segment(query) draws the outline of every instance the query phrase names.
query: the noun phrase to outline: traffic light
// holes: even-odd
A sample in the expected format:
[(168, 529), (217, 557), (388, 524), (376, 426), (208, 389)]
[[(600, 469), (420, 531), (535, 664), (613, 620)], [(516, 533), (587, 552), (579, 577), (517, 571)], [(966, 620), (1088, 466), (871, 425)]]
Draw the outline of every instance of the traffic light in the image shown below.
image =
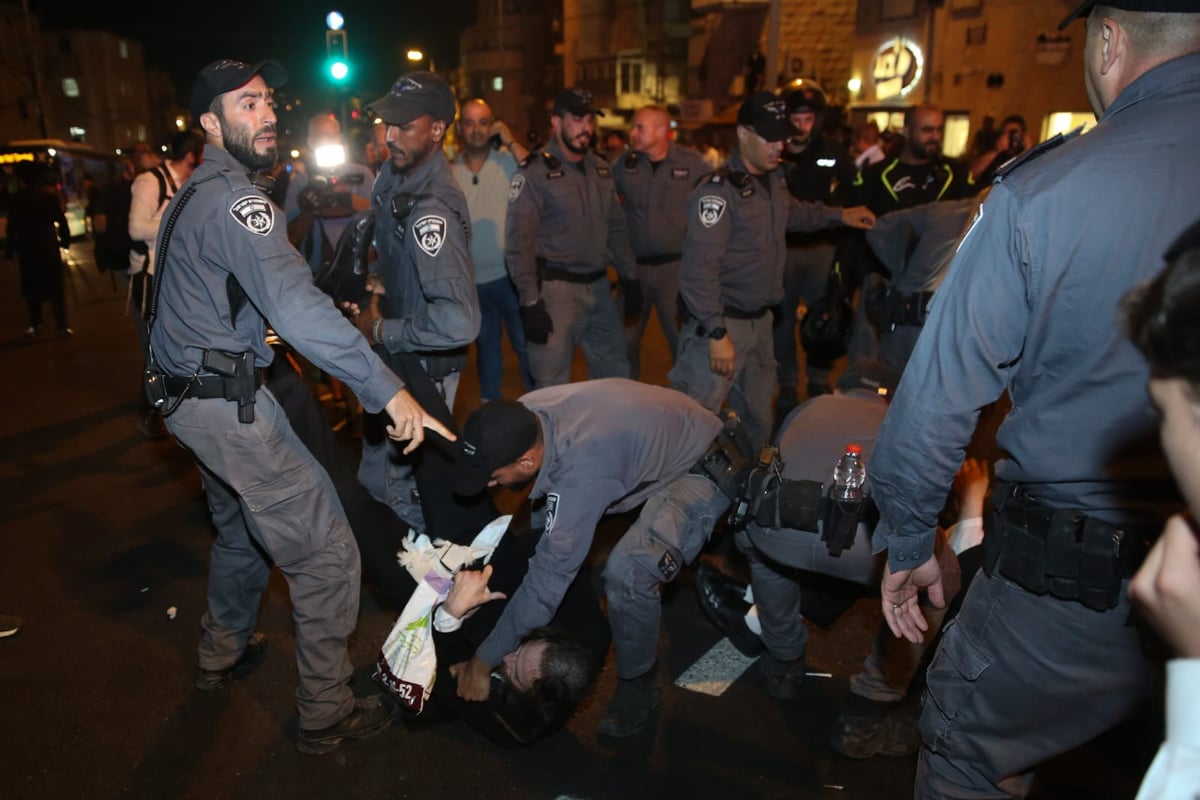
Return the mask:
[(336, 30), (330, 29), (326, 31), (327, 67), (330, 77), (336, 82), (341, 83), (348, 77), (349, 71), (347, 33), (343, 30)]

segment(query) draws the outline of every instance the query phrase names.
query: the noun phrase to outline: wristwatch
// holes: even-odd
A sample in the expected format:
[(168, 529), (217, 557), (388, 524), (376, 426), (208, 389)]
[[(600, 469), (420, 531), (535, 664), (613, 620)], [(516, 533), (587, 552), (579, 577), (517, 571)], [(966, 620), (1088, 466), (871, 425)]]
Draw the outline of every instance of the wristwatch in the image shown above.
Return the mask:
[(726, 328), (722, 327), (716, 327), (707, 331), (706, 335), (710, 340), (720, 340), (725, 338), (727, 334)]

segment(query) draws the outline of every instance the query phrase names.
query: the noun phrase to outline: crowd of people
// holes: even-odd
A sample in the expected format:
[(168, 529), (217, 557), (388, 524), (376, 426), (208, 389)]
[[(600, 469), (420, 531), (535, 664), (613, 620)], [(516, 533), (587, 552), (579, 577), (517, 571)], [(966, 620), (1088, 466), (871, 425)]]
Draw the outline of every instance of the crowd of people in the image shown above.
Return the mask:
[[(1186, 178), (1200, 167), (1183, 137), (1200, 87), (1200, 14), (1175, 0), (1087, 1), (1062, 24), (1085, 18), (1084, 79), (1099, 123), (1092, 131), (1034, 144), (1020, 116), (1009, 116), (966, 164), (944, 157), (942, 110), (922, 104), (907, 111), (901, 138), (864, 126), (847, 146), (825, 136), (826, 95), (812, 82), (747, 96), (737, 113), (736, 146), (720, 166), (675, 141), (668, 109), (638, 108), (626, 137), (596, 135), (601, 111), (585, 89), (563, 88), (552, 101), (547, 142), (528, 151), (482, 98), (458, 98), (436, 73), (410, 71), (367, 108), (379, 118), (362, 166), (319, 156), (342, 143), (336, 117), (322, 113), (308, 123), (310, 170), (279, 171), (272, 90), (287, 79), (279, 63), (217, 60), (196, 75), (190, 109), (204, 132), (174, 142), (167, 160), (133, 179), (128, 232), (147, 246), (130, 271), (147, 360), (144, 419), (156, 419), (197, 459), (215, 529), (196, 687), (209, 692), (252, 671), (267, 653), (255, 617), (272, 565), (286, 578), (295, 611), (299, 750), (319, 754), (385, 730), (399, 711), (392, 695), (353, 696), (347, 648), (364, 580), (400, 611), (418, 585), (395, 561), (403, 541), (419, 534), (464, 545), (497, 515), (493, 487), (529, 492), (530, 526), (505, 537), (487, 569), (464, 568), (443, 595), (434, 703), (504, 744), (527, 744), (563, 726), (612, 645), (618, 680), (597, 732), (620, 739), (650, 727), (662, 693), (661, 588), (692, 568), (715, 530), (730, 530), (749, 567), (749, 586), (704, 564), (694, 576), (700, 607), (740, 650), (757, 656), (772, 697), (794, 699), (803, 680), (809, 621), (829, 625), (863, 593), (881, 596), (883, 620), (829, 739), (850, 758), (920, 753), (915, 797), (1025, 797), (1036, 766), (1117, 724), (1147, 695), (1155, 668), (1130, 617), (1140, 610), (1184, 658), (1172, 663), (1169, 738), (1143, 789), (1145, 797), (1183, 797), (1200, 786), (1187, 724), (1200, 648), (1197, 512), (1197, 268), (1200, 203)], [(296, 355), (355, 396), (366, 414), (360, 463), (348, 463), (294, 363)], [(602, 567), (604, 613), (588, 579), (588, 556), (602, 516), (637, 512)], [(653, 315), (673, 355), (667, 387), (639, 381), (643, 338)], [(865, 502), (834, 494), (835, 466), (849, 449), (866, 464)], [(483, 402), (458, 430), (452, 410), (474, 344)], [(503, 397), (505, 334), (526, 394)], [(925, 686), (919, 721), (903, 700)], [(571, 382), (577, 347), (590, 380)], [(443, 147), (452, 129), (460, 148), (451, 161)]]

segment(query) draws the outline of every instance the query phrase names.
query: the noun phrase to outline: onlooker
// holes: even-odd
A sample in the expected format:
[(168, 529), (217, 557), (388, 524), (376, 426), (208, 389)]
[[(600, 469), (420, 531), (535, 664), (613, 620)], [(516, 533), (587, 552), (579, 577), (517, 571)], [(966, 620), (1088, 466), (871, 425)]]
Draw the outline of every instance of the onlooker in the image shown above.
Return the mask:
[(628, 152), (628, 144), (624, 132), (619, 130), (610, 130), (604, 134), (600, 151), (601, 156), (610, 164), (614, 164)]
[(885, 154), (881, 144), (881, 138), (878, 125), (872, 121), (859, 127), (855, 134), (852, 152), (855, 158), (855, 167), (860, 170), (866, 166), (877, 163), (885, 158)]
[(461, 104), (457, 126), (462, 149), (451, 163), (451, 171), (466, 198), (472, 233), (470, 246), (481, 317), (480, 330), (476, 345), (481, 399), (485, 402), (500, 398), (503, 369), (502, 339), (504, 330), (518, 359), (522, 383), (527, 391), (532, 387), (525, 333), (521, 322), (519, 301), (505, 264), (505, 239), (509, 183), (528, 153), (514, 138), (504, 122), (496, 119), (485, 100), (475, 98)]
[(990, 185), (995, 177), (996, 173), (1003, 164), (1029, 149), (1033, 145), (1028, 135), (1026, 123), (1023, 117), (1013, 114), (1004, 119), (994, 146), (981, 154), (972, 161), (970, 168), (975, 184), (982, 187)]
[(68, 326), (65, 292), (65, 270), (61, 250), (70, 247), (70, 234), (53, 174), (27, 170), (21, 176), (22, 188), (12, 199), (8, 215), (6, 257), (18, 259), (21, 288), (26, 304), (29, 324), (25, 331), (27, 338), (42, 334), (42, 304), (49, 302), (59, 333), (70, 336), (73, 332)]
[(1200, 689), (1200, 529), (1195, 521), (1200, 514), (1200, 222), (1186, 231), (1167, 253), (1168, 267), (1148, 285), (1133, 292), (1126, 300), (1126, 324), (1130, 337), (1150, 363), (1150, 394), (1162, 414), (1160, 433), (1162, 446), (1190, 510), (1172, 517), (1129, 586), (1130, 597), (1178, 655), (1167, 664), (1167, 736), (1145, 778), (1136, 800), (1170, 800), (1192, 796), (1200, 783), (1200, 732), (1196, 725), (1195, 701)]

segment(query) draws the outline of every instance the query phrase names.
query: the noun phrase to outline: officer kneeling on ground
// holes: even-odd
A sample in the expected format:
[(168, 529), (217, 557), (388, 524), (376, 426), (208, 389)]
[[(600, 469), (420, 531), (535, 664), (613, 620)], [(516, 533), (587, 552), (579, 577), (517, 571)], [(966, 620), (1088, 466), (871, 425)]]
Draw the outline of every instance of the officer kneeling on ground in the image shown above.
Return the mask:
[(264, 656), (266, 639), (252, 634), (273, 561), (287, 580), (294, 609), (298, 674), (299, 750), (309, 753), (328, 752), (345, 739), (374, 735), (390, 723), (395, 706), (377, 698), (356, 700), (349, 686), (352, 670), (346, 642), (355, 627), (360, 591), (360, 555), (329, 476), (297, 438), (273, 394), (262, 385), (261, 372), (274, 358), (265, 338), (268, 318), (277, 333), (317, 366), (351, 386), (368, 410), (385, 410), (393, 422), (388, 435), (419, 447), (426, 427), (451, 439), (455, 438), (418, 405), (326, 295), (314, 288), (309, 267), (287, 240), (281, 211), (269, 200), (255, 173), (276, 163), (276, 118), (270, 90), (287, 80), (283, 68), (272, 60), (250, 65), (227, 58), (205, 66), (193, 83), (191, 110), (207, 135), (203, 162), (164, 213), (148, 319), (147, 390), (171, 433), (196, 457), (218, 535), (212, 550), (207, 610), (202, 620), (197, 687), (209, 691), (252, 669)]

